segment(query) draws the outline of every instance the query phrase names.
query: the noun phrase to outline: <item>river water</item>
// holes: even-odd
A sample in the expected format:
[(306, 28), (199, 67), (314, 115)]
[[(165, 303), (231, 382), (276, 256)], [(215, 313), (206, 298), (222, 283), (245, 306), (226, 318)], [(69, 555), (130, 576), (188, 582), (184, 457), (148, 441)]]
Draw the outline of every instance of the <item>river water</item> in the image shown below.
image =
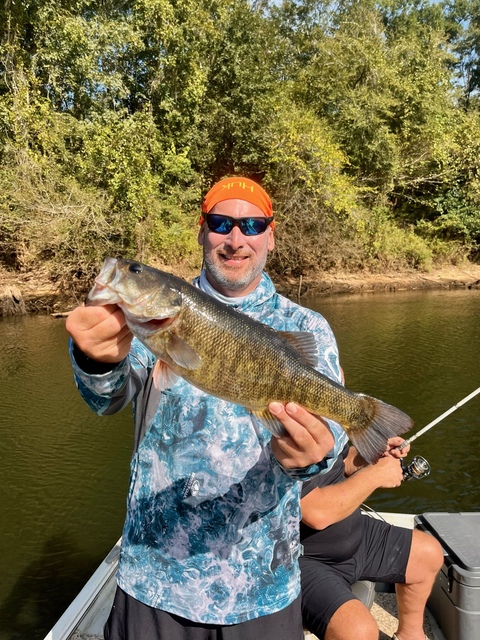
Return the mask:
[[(130, 408), (116, 416), (101, 419), (88, 410), (76, 392), (69, 364), (64, 320), (43, 316), (0, 319), (0, 453), (1, 487), (0, 552), (3, 559), (0, 586), (0, 640), (41, 640), (121, 534), (128, 478), (128, 465), (132, 445)], [(302, 300), (303, 304), (322, 312), (336, 333), (348, 387), (380, 398), (405, 410), (415, 420), (414, 433), (480, 386), (480, 290), (351, 295)], [(480, 394), (414, 442), (412, 454), (424, 455), (433, 467), (429, 478), (405, 483), (399, 489), (378, 491), (368, 501), (376, 509), (411, 512), (480, 510), (478, 453), (480, 449)]]

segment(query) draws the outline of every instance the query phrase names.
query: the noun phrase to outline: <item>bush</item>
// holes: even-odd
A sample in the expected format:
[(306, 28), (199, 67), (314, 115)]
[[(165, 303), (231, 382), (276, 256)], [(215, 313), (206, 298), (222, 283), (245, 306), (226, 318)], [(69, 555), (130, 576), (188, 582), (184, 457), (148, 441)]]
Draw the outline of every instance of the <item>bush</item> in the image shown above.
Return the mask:
[(276, 247), (269, 263), (272, 270), (282, 274), (300, 275), (312, 270), (342, 268), (359, 259), (360, 246), (355, 238), (354, 213), (358, 206), (359, 192), (343, 171), (347, 160), (335, 143), (328, 125), (306, 110), (297, 109), (294, 104), (284, 100), (267, 132), (270, 143), (270, 149), (265, 184), (274, 196), (274, 208), (278, 224), (276, 228)]
[(357, 223), (359, 233), (363, 239), (365, 252), (367, 259), (364, 266), (374, 270), (413, 268), (425, 271), (430, 271), (433, 265), (434, 252), (428, 242), (415, 234), (413, 227), (403, 229), (397, 226), (393, 220), (389, 208), (378, 206)]

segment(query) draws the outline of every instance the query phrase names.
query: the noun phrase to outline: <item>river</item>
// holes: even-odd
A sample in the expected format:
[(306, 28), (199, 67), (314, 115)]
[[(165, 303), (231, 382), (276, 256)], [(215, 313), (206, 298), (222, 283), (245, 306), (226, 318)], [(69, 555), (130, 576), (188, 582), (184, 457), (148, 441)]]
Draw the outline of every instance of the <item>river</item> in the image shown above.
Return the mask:
[[(69, 364), (64, 320), (43, 316), (0, 319), (0, 386), (1, 392), (0, 435), (1, 491), (0, 550), (4, 562), (0, 587), (0, 640), (41, 640), (122, 532), (132, 440), (130, 408), (115, 417), (99, 418), (88, 410), (76, 392)], [(336, 333), (348, 388), (376, 396), (407, 411), (415, 421), (412, 434), (436, 418), (480, 385), (480, 290), (460, 290), (336, 296), (302, 300), (305, 305), (322, 312)], [(405, 483), (399, 489), (377, 491), (368, 502), (377, 509), (415, 512), (480, 510), (478, 452), (480, 448), (480, 395), (433, 428), (413, 444), (413, 453), (426, 457), (433, 468), (429, 478)]]

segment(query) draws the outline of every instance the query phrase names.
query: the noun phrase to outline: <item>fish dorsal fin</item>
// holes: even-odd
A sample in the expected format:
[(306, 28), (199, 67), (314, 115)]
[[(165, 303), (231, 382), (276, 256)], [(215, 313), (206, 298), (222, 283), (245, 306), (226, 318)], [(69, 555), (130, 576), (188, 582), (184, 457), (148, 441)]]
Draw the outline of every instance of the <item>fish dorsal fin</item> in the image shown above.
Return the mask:
[(176, 383), (179, 377), (180, 376), (176, 375), (166, 362), (158, 359), (156, 362), (152, 373), (153, 383), (156, 389), (161, 390), (159, 391), (172, 387)]
[(285, 429), (279, 420), (272, 415), (270, 411), (266, 407), (266, 409), (259, 411), (252, 411), (253, 415), (263, 424), (263, 426), (275, 436), (280, 437), (288, 435)]
[(312, 366), (316, 366), (318, 363), (318, 352), (316, 343), (313, 334), (306, 332), (297, 332), (279, 331), (283, 338), (287, 340), (294, 349), (303, 357), (306, 362)]
[(202, 363), (201, 359), (195, 351), (184, 341), (173, 333), (169, 333), (166, 343), (166, 352), (175, 363), (179, 366), (186, 369), (194, 370), (200, 367)]

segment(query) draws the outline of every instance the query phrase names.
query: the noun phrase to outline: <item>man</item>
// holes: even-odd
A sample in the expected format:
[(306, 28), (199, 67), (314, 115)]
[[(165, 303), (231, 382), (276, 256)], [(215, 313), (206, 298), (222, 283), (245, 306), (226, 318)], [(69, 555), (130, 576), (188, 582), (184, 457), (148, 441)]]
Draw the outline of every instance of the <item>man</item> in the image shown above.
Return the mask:
[(398, 628), (393, 638), (397, 640), (426, 640), (423, 628), (424, 609), (436, 576), (443, 563), (442, 547), (433, 537), (423, 532), (396, 527), (362, 514), (359, 507), (375, 489), (398, 487), (402, 480), (402, 470), (399, 458), (408, 454), (409, 445), (399, 452), (398, 447), (404, 440), (398, 437), (390, 439), (384, 456), (375, 465), (368, 465), (353, 447), (347, 446), (346, 437), (342, 437), (344, 449), (332, 468), (326, 473), (303, 484), (301, 505), (302, 511), (301, 538), (305, 553), (300, 560), (302, 589), (302, 611), (305, 626), (321, 640), (378, 640), (379, 629), (367, 607), (352, 594), (351, 585), (360, 580), (366, 580), (395, 583), (398, 606)]
[[(102, 415), (116, 412), (133, 400), (136, 418), (145, 433), (133, 458), (114, 605), (104, 631), (106, 640), (199, 640), (221, 638), (225, 640), (300, 640), (303, 636), (300, 604), (299, 557), (299, 481), (312, 477), (332, 465), (339, 450), (334, 441), (342, 431), (334, 422), (326, 423), (294, 404), (271, 403), (269, 408), (284, 426), (289, 435), (275, 439), (246, 409), (205, 394), (181, 379), (153, 401), (146, 390), (155, 357), (129, 333), (122, 311), (115, 304), (102, 307), (78, 307), (67, 319), (74, 373), (79, 390), (89, 406)], [(238, 177), (225, 179), (213, 186), (204, 199), (198, 240), (203, 249), (205, 269), (193, 283), (211, 295), (266, 324), (283, 331), (308, 331), (314, 335), (318, 349), (318, 369), (340, 381), (337, 347), (328, 323), (318, 314), (305, 309), (278, 295), (270, 278), (263, 271), (268, 253), (274, 246), (272, 205), (269, 196), (256, 182)]]

